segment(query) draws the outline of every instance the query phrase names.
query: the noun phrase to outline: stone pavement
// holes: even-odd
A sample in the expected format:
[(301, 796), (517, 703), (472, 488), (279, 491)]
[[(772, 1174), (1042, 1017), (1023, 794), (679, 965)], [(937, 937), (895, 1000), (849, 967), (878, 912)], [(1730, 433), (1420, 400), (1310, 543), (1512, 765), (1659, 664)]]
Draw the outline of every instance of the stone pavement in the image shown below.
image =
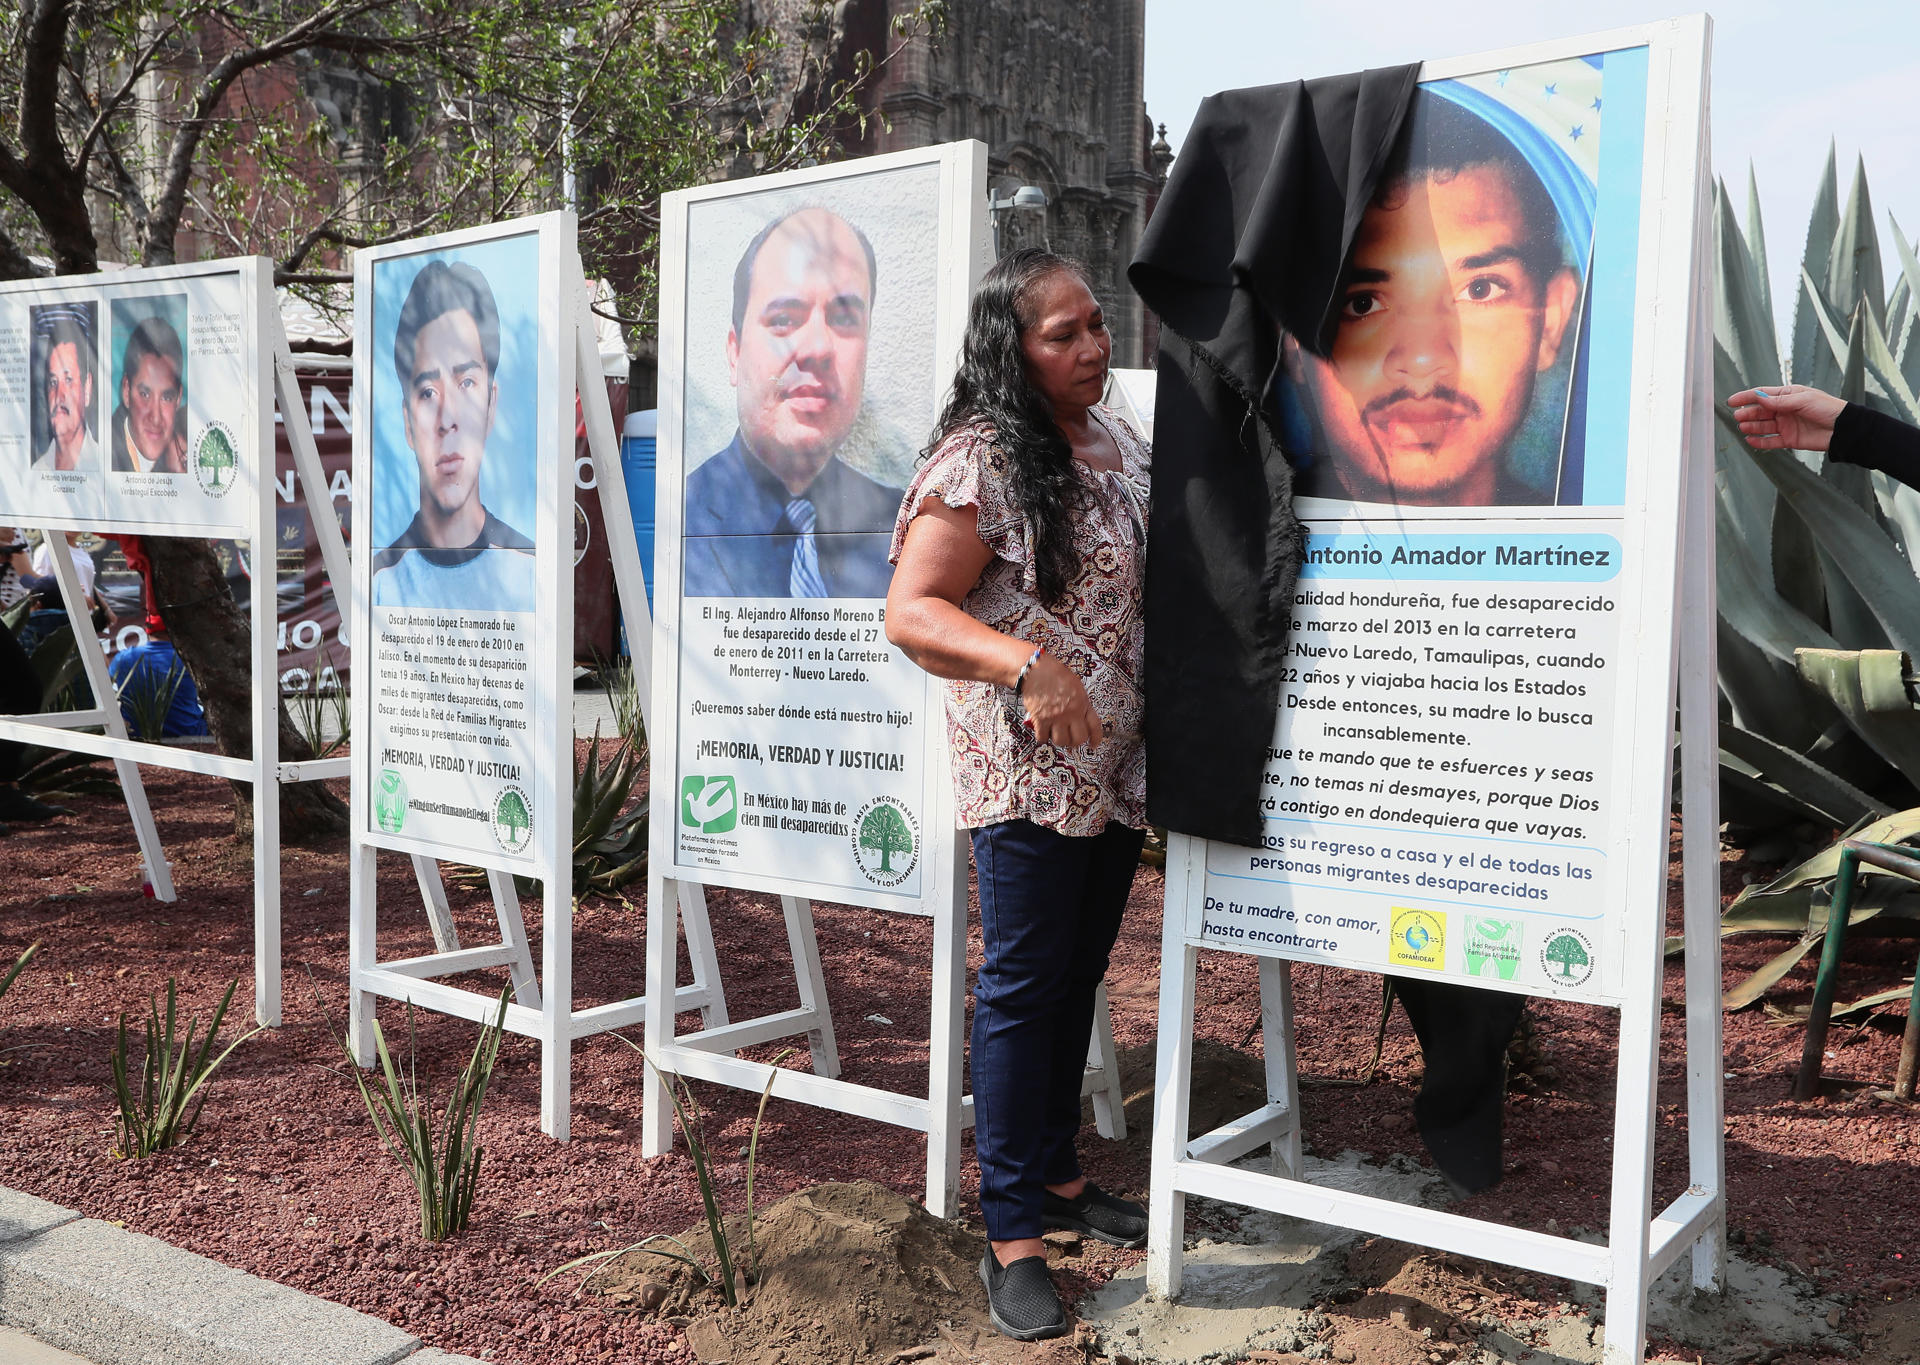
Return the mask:
[(0, 1360), (27, 1365), (210, 1365), (480, 1365), (471, 1358), (423, 1348), (420, 1340), (371, 1316), (270, 1281), (39, 1199), (0, 1187), (0, 1329), (23, 1335), (0, 1337)]

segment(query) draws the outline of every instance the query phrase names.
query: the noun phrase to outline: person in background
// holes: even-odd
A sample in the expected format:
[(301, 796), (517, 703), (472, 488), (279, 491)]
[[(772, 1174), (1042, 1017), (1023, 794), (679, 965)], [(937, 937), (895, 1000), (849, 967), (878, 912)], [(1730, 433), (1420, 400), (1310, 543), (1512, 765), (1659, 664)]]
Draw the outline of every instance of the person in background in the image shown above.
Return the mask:
[[(40, 599), (19, 632), (19, 644), (30, 656), (42, 640), (69, 622), (65, 601), (59, 591), (50, 540), (43, 539), (32, 552), (29, 575), (23, 576), (22, 583)], [(79, 544), (80, 532), (65, 532), (83, 604), (89, 612), (95, 604), (94, 589), (96, 570), (91, 554)]]
[(1920, 488), (1920, 429), (1860, 405), (1846, 402), (1813, 387), (1791, 384), (1752, 388), (1731, 395), (1726, 400), (1749, 444), (1756, 449), (1795, 449), (1826, 452), (1834, 461), (1880, 470), (1910, 487)]
[(22, 580), (32, 573), (27, 543), (19, 537), (15, 528), (0, 528), (0, 611), (12, 606), (31, 591)]
[(927, 671), (948, 680), (946, 704), (958, 824), (971, 830), (985, 955), (977, 977), (970, 1057), (982, 1210), (990, 1245), (981, 1267), (994, 1326), (1020, 1341), (1063, 1335), (1069, 1326), (1046, 1267), (1042, 1231), (1062, 1227), (1124, 1247), (1145, 1241), (1145, 1209), (1086, 1180), (1074, 1149), (1095, 996), (1120, 926), (1146, 830), (1140, 683), (1150, 450), (1121, 418), (1101, 405), (1112, 347), (1102, 311), (1079, 263), (1034, 248), (1012, 252), (987, 272), (972, 300), (959, 370), (929, 449), (897, 515), (886, 620), (887, 638)]
[[(41, 802), (20, 788), (18, 782), (24, 770), (26, 746), (18, 742), (0, 740), (0, 837), (9, 833), (7, 822), (37, 822), (72, 813), (67, 808)], [(39, 683), (26, 653), (4, 622), (0, 620), (0, 714), (28, 716), (41, 710)]]
[[(194, 680), (156, 620), (147, 622), (148, 641), (119, 651), (108, 662), (108, 675), (115, 685), (123, 715), (134, 738), (151, 741), (208, 735), (209, 731)], [(147, 717), (161, 699), (167, 703), (158, 735), (144, 733)]]

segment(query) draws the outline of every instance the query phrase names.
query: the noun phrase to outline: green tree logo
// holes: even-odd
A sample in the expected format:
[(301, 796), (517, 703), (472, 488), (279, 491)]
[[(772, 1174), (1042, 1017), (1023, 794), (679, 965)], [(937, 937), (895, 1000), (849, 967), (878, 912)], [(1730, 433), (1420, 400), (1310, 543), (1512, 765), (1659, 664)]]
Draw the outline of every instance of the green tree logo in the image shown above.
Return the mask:
[(918, 843), (917, 825), (907, 808), (893, 798), (879, 797), (868, 803), (855, 817), (852, 827), (855, 861), (865, 876), (877, 886), (896, 887), (910, 875), (917, 863)]
[(195, 475), (204, 490), (217, 497), (224, 495), (233, 485), (232, 475), (237, 462), (237, 452), (232, 435), (222, 423), (214, 422), (202, 432), (195, 449)]
[(518, 787), (508, 786), (496, 799), (493, 818), (493, 830), (497, 841), (507, 852), (518, 852), (526, 847), (531, 838), (532, 818), (529, 800)]
[(1592, 945), (1580, 932), (1570, 929), (1562, 929), (1549, 936), (1541, 954), (1543, 966), (1551, 983), (1560, 986), (1574, 986), (1584, 983), (1592, 973), (1594, 963)]
[(374, 812), (379, 829), (387, 833), (398, 833), (402, 829), (407, 811), (407, 788), (399, 772), (391, 767), (383, 770), (376, 784), (374, 799)]

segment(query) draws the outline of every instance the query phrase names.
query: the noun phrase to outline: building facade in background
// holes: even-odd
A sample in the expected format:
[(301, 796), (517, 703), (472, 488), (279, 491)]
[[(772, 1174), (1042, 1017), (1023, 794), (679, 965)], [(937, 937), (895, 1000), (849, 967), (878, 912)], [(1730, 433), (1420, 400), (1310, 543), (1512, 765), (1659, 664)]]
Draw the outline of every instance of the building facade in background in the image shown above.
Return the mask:
[[(1003, 196), (1024, 185), (1039, 186), (1049, 198), (1044, 214), (1015, 212), (1001, 216), (1000, 247), (1044, 245), (1087, 262), (1115, 338), (1114, 365), (1134, 368), (1151, 362), (1156, 331), (1124, 275), (1172, 158), (1163, 139), (1157, 139), (1143, 102), (1145, 0), (948, 0), (948, 26), (935, 42), (916, 39), (894, 54), (862, 104), (882, 117), (843, 134), (851, 154), (880, 153), (976, 137), (988, 145), (991, 186)], [(862, 48), (880, 55), (897, 47), (891, 26), (912, 0), (842, 0), (831, 8), (829, 43), (848, 58)], [(743, 0), (743, 16), (756, 23), (799, 29), (820, 21), (817, 0)]]

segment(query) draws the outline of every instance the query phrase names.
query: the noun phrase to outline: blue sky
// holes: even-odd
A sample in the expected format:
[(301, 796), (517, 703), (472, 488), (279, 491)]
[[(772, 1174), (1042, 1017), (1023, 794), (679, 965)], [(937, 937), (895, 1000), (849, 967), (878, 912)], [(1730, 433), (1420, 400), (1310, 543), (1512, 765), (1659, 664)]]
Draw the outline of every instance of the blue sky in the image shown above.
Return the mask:
[[(1837, 148), (1843, 205), (1856, 157), (1864, 156), (1878, 230), (1885, 239), (1890, 209), (1911, 243), (1920, 233), (1920, 0), (1832, 0), (1821, 6), (1770, 0), (1728, 0), (1714, 9), (1712, 88), (1713, 164), (1744, 212), (1748, 162), (1758, 175), (1776, 309), (1782, 312), (1784, 342), (1810, 203), (1831, 140)], [(1652, 21), (1685, 11), (1673, 4), (1594, 0), (1579, 5), (1501, 0), (1395, 0), (1373, 5), (1276, 0), (1147, 0), (1146, 96), (1149, 116), (1165, 124), (1176, 151), (1200, 99), (1213, 91), (1470, 53)], [(1885, 248), (1889, 283), (1898, 266)]]

